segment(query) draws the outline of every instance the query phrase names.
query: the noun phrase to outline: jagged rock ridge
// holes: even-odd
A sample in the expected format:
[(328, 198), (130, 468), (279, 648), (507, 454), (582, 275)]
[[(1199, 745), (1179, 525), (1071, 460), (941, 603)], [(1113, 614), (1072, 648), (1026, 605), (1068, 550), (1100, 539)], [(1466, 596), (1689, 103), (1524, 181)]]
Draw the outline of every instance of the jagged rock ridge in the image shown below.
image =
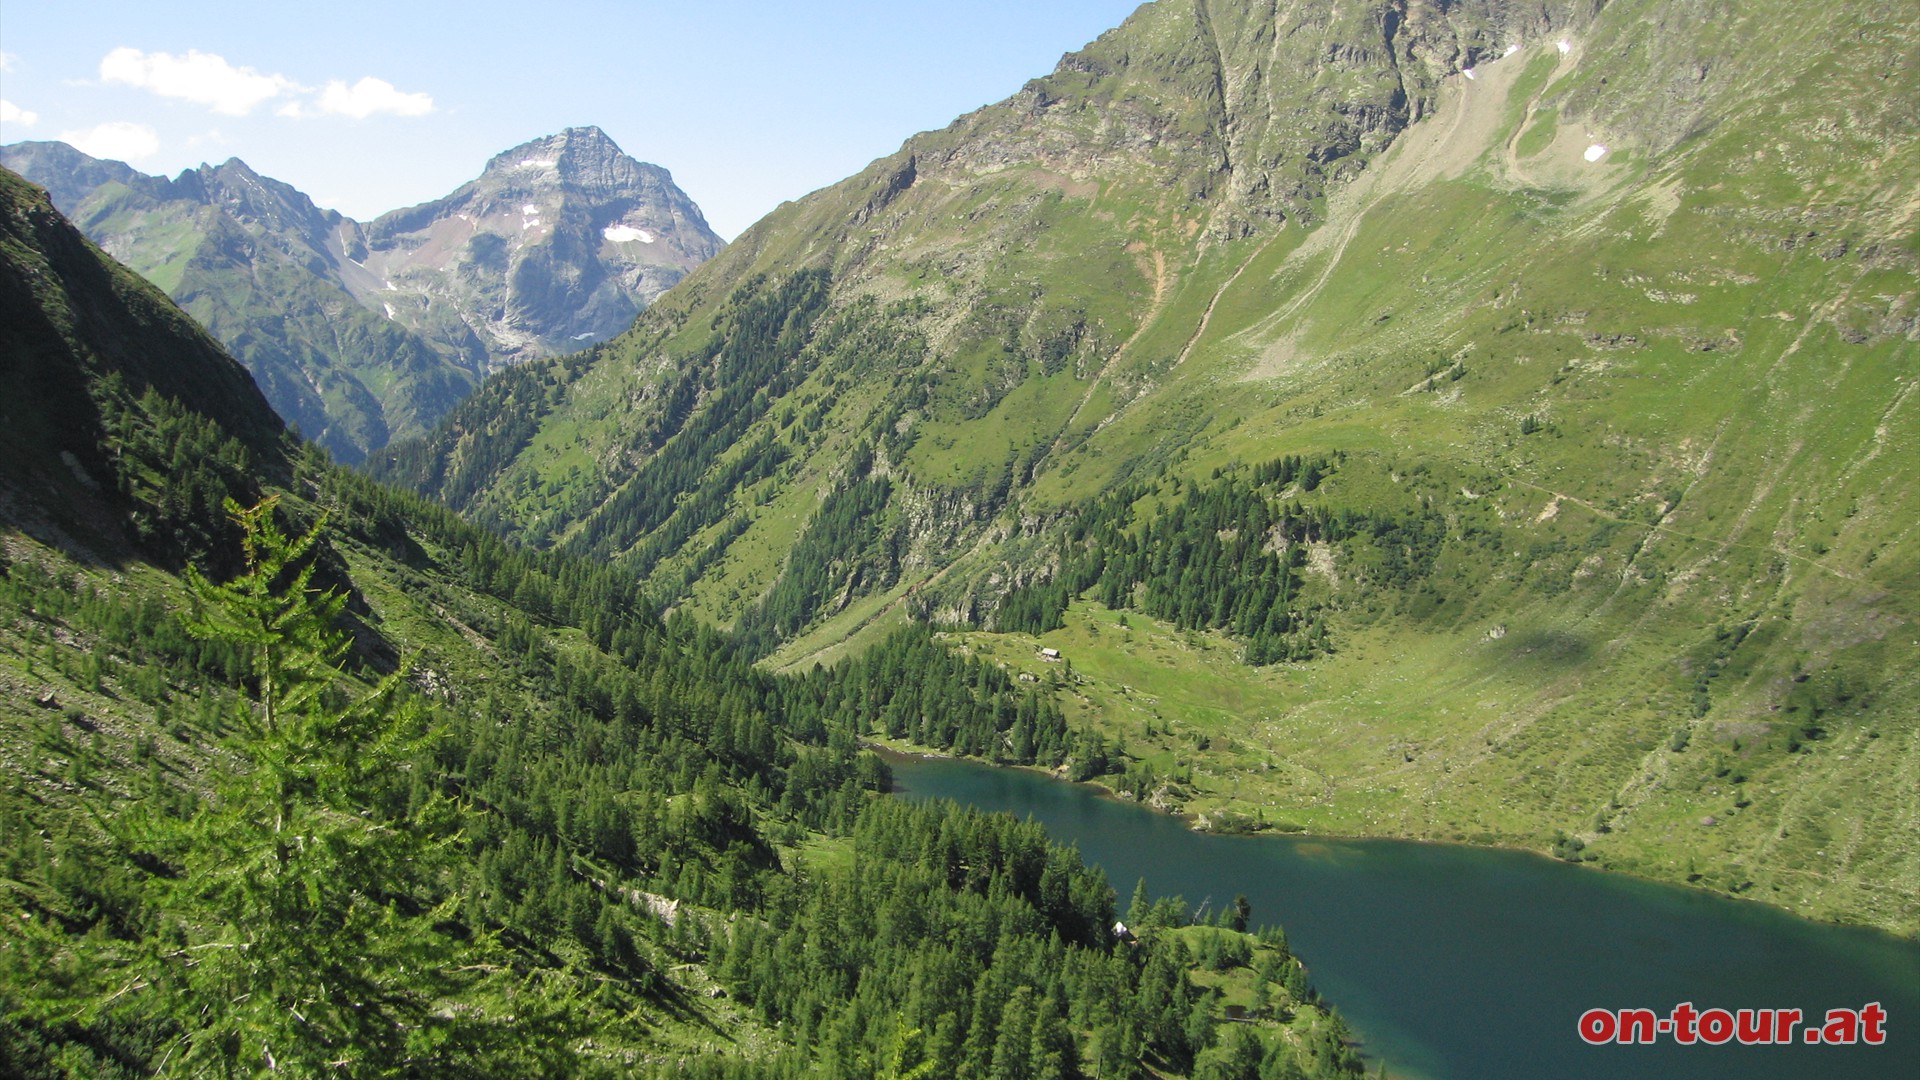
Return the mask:
[(370, 226), (320, 208), (293, 187), (260, 175), (238, 159), (185, 171), (171, 179), (143, 174), (121, 163), (96, 160), (62, 143), (20, 143), (3, 148), (0, 159), (49, 190), (56, 204), (109, 253), (161, 286), (244, 362), (282, 416), (344, 460), (356, 461), (393, 439), (426, 431), (489, 372), (507, 364), (577, 349), (625, 330), (639, 310), (720, 246), (694, 205), (663, 170), (632, 160), (597, 128), (576, 128), (499, 155), (480, 178), (446, 199), (385, 216)]

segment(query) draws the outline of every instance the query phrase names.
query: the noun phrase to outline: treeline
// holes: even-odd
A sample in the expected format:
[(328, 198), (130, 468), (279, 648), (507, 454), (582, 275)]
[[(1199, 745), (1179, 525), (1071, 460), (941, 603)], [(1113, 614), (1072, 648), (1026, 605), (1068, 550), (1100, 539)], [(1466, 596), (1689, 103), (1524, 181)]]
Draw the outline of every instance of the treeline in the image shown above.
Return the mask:
[(98, 387), (108, 457), (117, 491), (130, 507), (128, 519), (130, 538), (142, 552), (163, 565), (177, 569), (193, 562), (230, 572), (238, 568), (240, 536), (221, 510), (222, 500), (232, 493), (257, 499), (256, 463), (246, 447), (211, 421), (148, 388), (136, 399), (117, 376), (108, 376)]
[[(648, 535), (621, 560), (623, 567), (638, 577), (647, 577), (661, 561), (679, 552), (696, 534), (727, 515), (742, 491), (773, 475), (791, 456), (791, 450), (765, 431), (730, 461), (712, 470), (682, 501), (663, 526)], [(744, 518), (737, 529), (724, 529), (699, 557), (710, 562), (724, 554), (726, 547), (744, 530)]]
[(898, 577), (903, 536), (898, 528), (886, 528), (886, 511), (893, 484), (886, 477), (872, 475), (874, 453), (865, 443), (856, 449), (846, 478), (821, 505), (793, 547), (773, 588), (736, 620), (734, 635), (742, 647), (756, 657), (765, 655), (819, 617), (837, 612), (854, 598), (889, 587)]
[(720, 519), (736, 486), (769, 475), (774, 463), (744, 455), (739, 467), (745, 471), (721, 488), (717, 479), (707, 486), (710, 495), (682, 506), (683, 497), (700, 489), (715, 465), (777, 401), (805, 378), (798, 360), (826, 306), (830, 278), (825, 270), (804, 270), (774, 285), (758, 277), (740, 288), (715, 320), (714, 337), (701, 354), (691, 357), (663, 392), (664, 404), (633, 441), (634, 449), (651, 454), (628, 481), (586, 520), (567, 545), (576, 552), (606, 558), (616, 556), (679, 512), (688, 515), (682, 532), (688, 537)]
[(465, 509), (534, 438), (540, 422), (567, 387), (604, 355), (604, 346), (597, 346), (570, 356), (531, 361), (493, 373), (451, 410), (428, 435), (392, 444), (371, 454), (363, 466), (376, 480), (436, 498), (455, 509)]
[(1172, 500), (1156, 485), (1126, 485), (1083, 506), (1063, 534), (1056, 549), (1058, 568), (1050, 579), (1011, 590), (995, 612), (994, 629), (1038, 634), (1060, 628), (1070, 599), (1088, 593), (1110, 608), (1134, 610), (1170, 621), (1182, 629), (1222, 629), (1242, 640), (1249, 664), (1309, 658), (1331, 648), (1318, 607), (1299, 598), (1307, 543), (1336, 539), (1352, 524), (1319, 507), (1279, 501), (1278, 494), (1298, 481), (1301, 492), (1312, 492), (1340, 459), (1287, 456), (1254, 468), (1223, 471), (1206, 483), (1190, 484)]
[(1070, 732), (1052, 694), (1041, 695), (1038, 684), (1018, 684), (1001, 668), (952, 651), (936, 640), (930, 626), (913, 623), (861, 653), (781, 684), (785, 709), (798, 738), (817, 738), (827, 718), (838, 717), (854, 725), (860, 733), (877, 732), (923, 746), (999, 762), (1059, 766), (1082, 745), (1079, 735)]
[[(1181, 628), (1223, 630), (1243, 643), (1242, 659), (1252, 665), (1312, 659), (1335, 648), (1327, 625), (1333, 599), (1330, 589), (1303, 590), (1310, 544), (1326, 544), (1336, 550), (1351, 587), (1391, 597), (1389, 608), (1418, 616), (1431, 614), (1445, 602), (1445, 589), (1432, 575), (1449, 542), (1498, 551), (1497, 533), (1471, 514), (1452, 524), (1427, 495), (1412, 494), (1404, 505), (1365, 510), (1282, 497), (1289, 489), (1311, 494), (1345, 462), (1344, 453), (1320, 458), (1288, 456), (1251, 468), (1235, 466), (1217, 470), (1208, 480), (1183, 484), (1177, 479), (1125, 485), (1078, 508), (1054, 546), (1052, 574), (1007, 591), (992, 614), (992, 629), (1039, 634), (1062, 627), (1068, 603), (1085, 595), (1112, 609), (1139, 611)], [(1416, 465), (1409, 480), (1426, 476)]]

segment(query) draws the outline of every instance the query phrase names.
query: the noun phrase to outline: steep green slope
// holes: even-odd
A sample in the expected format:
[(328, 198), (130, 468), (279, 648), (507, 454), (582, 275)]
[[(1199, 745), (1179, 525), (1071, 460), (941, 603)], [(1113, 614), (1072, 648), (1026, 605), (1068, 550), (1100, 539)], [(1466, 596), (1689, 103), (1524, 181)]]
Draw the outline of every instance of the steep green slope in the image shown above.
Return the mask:
[[(449, 421), (428, 465), (403, 451), (415, 482), (548, 542), (580, 529), (591, 546), (633, 547), (661, 523), (607, 512), (646, 457), (663, 448), (695, 414), (723, 413), (706, 427), (744, 422), (800, 453), (805, 469), (775, 481), (724, 587), (740, 596), (701, 604), (729, 619), (769, 585), (786, 542), (838, 464), (888, 440), (885, 467), (902, 475), (894, 500), (977, 536), (1050, 454), (1077, 444), (1117, 406), (1140, 395), (1190, 332), (1232, 254), (1229, 242), (1253, 234), (1294, 236), (1287, 219), (1309, 220), (1329, 178), (1349, 174), (1430, 102), (1450, 58), (1484, 52), (1505, 33), (1503, 16), (1468, 5), (1415, 25), (1373, 10), (1293, 13), (1265, 24), (1249, 5), (1155, 4), (1012, 99), (920, 137), (850, 180), (774, 212), (674, 292), (627, 337), (606, 347), (587, 380), (566, 390), (566, 415), (528, 445), (522, 423), (477, 407)], [(813, 308), (787, 312), (807, 325), (783, 323), (781, 294), (802, 269), (829, 281), (828, 320)], [(777, 341), (751, 384), (720, 386), (723, 356), (759, 347)], [(675, 485), (683, 494), (732, 458), (689, 445), (691, 473)], [(905, 556), (918, 569), (943, 561), (922, 537)], [(711, 511), (677, 530), (711, 540)], [(536, 412), (552, 394), (505, 391)], [(444, 490), (419, 471), (443, 470), (464, 480)], [(502, 423), (512, 430), (504, 447), (487, 433)]]
[[(0, 275), (0, 482), (16, 514), (24, 514), (117, 558), (133, 545), (177, 567), (186, 558), (205, 555), (219, 529), (217, 488), (239, 471), (279, 475), (284, 465), (283, 427), (245, 370), (161, 293), (132, 272), (111, 262), (67, 224), (41, 190), (0, 169), (0, 250), (6, 257)], [(131, 463), (137, 449), (150, 449), (177, 472), (166, 497), (136, 513), (141, 493), (152, 494), (153, 476)], [(179, 427), (182, 412), (222, 416), (226, 425), (219, 435), (201, 440)], [(153, 430), (135, 432), (134, 415), (154, 411)]]
[[(689, 620), (659, 621), (625, 576), (580, 558), (525, 552), (425, 501), (383, 489), (291, 444), (242, 369), (152, 287), (100, 256), (29, 184), (0, 173), (0, 310), (5, 312), (4, 385), (12, 410), (0, 476), (0, 1008), (0, 1057), (9, 1075), (75, 1077), (237, 1074), (515, 1076), (1221, 1075), (1346, 1077), (1360, 1070), (1346, 1027), (1317, 997), (1281, 934), (1198, 926), (1173, 898), (1140, 912), (1137, 943), (1116, 941), (1114, 895), (1103, 876), (1012, 817), (886, 801), (887, 767), (854, 740), (844, 672), (780, 679), (754, 668), (725, 636)], [(998, 740), (1018, 710), (1008, 687), (970, 674), (941, 682), (937, 716), (980, 744)], [(267, 497), (222, 531), (220, 502)], [(874, 702), (899, 695), (875, 675), (858, 686)]]
[[(1585, 116), (1573, 135), (1563, 114), (1636, 70), (1607, 64), (1637, 29), (1614, 7), (1585, 40), (1480, 67), (1423, 138), (1417, 129), (1335, 203), (1331, 224), (1283, 260), (1254, 264), (1219, 299), (1214, 319), (1163, 394), (1210, 415), (1215, 435), (1188, 445), (1185, 476), (1287, 450), (1347, 449), (1350, 462), (1317, 497), (1332, 508), (1432, 513), (1446, 523), (1430, 569), (1410, 582), (1394, 579), (1378, 541), (1348, 540), (1315, 552), (1308, 576), (1346, 609), (1335, 655), (1242, 700), (1239, 723), (1202, 723), (1255, 749), (1255, 759), (1210, 785), (1217, 806), (1264, 751), (1289, 762), (1293, 788), (1241, 793), (1241, 811), (1270, 799), (1283, 817), (1329, 830), (1526, 841), (1628, 869), (1760, 896), (1815, 914), (1915, 927), (1916, 851), (1914, 572), (1911, 426), (1916, 266), (1910, 189), (1920, 164), (1898, 77), (1904, 27), (1862, 20), (1844, 39), (1831, 23), (1732, 41), (1699, 117), (1642, 134), (1627, 112)], [(1092, 442), (1111, 460), (1178, 411), (1125, 414)], [(1769, 107), (1738, 100), (1764, 78), (1780, 91)], [(1100, 461), (1051, 488), (1063, 499)], [(1126, 684), (1151, 695), (1162, 689), (1144, 672)]]
[[(864, 647), (910, 616), (992, 629), (1006, 596), (1058, 579), (1062, 538), (1104, 492), (1135, 483), (1140, 526), (1220, 470), (1296, 455), (1344, 457), (1320, 491), (1268, 490), (1362, 524), (1299, 545), (1299, 572), (1332, 656), (1291, 662), (1284, 679), (1235, 668), (1260, 689), (1218, 728), (1321, 780), (1275, 802), (1314, 827), (1576, 848), (1600, 862), (1909, 930), (1920, 924), (1914, 588), (1912, 394), (1920, 296), (1913, 28), (1898, 5), (1859, 0), (1820, 8), (1691, 4), (1347, 6), (1169, 0), (1152, 5), (1008, 100), (919, 137), (852, 179), (776, 211), (666, 297), (625, 339), (491, 386), (429, 441), (391, 456), (386, 473), (527, 539), (622, 557), (667, 601), (741, 630), (796, 668)], [(1088, 720), (1123, 728), (1126, 710), (1090, 706)]]

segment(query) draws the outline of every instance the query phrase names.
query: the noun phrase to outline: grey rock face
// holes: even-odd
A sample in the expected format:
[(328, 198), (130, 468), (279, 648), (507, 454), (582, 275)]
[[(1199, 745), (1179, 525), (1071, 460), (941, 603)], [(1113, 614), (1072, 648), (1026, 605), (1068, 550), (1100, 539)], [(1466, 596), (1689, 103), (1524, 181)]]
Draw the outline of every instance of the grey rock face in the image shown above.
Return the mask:
[(367, 253), (350, 285), (369, 303), (387, 307), (395, 319), (430, 338), (451, 344), (471, 336), (482, 343), (494, 366), (577, 349), (621, 333), (647, 304), (722, 246), (695, 205), (661, 168), (633, 160), (598, 128), (584, 126), (523, 144), (491, 159), (481, 176), (443, 199), (383, 215), (364, 230)]

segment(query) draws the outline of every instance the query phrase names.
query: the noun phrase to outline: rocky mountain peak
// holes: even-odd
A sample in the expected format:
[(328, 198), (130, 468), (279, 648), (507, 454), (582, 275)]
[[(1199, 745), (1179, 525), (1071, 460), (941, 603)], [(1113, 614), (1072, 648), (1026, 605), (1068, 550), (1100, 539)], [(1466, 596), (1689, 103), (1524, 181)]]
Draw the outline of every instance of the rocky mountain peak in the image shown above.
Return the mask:
[(326, 232), (343, 219), (338, 212), (318, 208), (306, 194), (285, 183), (263, 176), (238, 157), (231, 157), (218, 166), (204, 164), (196, 169), (184, 171), (173, 184), (178, 191), (220, 208), (248, 228), (295, 232), (317, 250), (327, 247)]
[(574, 127), (518, 145), (490, 159), (480, 176), (439, 200), (384, 215), (367, 227), (365, 267), (380, 302), (400, 323), (452, 346), (478, 338), (495, 363), (555, 354), (604, 340), (627, 328), (639, 311), (686, 273), (718, 251), (722, 243), (665, 169), (632, 159), (599, 127)]
[(563, 186), (586, 193), (607, 194), (630, 190), (653, 183), (672, 183), (666, 170), (632, 159), (598, 126), (572, 127), (558, 133), (530, 141), (500, 154), (489, 161), (480, 182), (493, 181), (519, 187)]

